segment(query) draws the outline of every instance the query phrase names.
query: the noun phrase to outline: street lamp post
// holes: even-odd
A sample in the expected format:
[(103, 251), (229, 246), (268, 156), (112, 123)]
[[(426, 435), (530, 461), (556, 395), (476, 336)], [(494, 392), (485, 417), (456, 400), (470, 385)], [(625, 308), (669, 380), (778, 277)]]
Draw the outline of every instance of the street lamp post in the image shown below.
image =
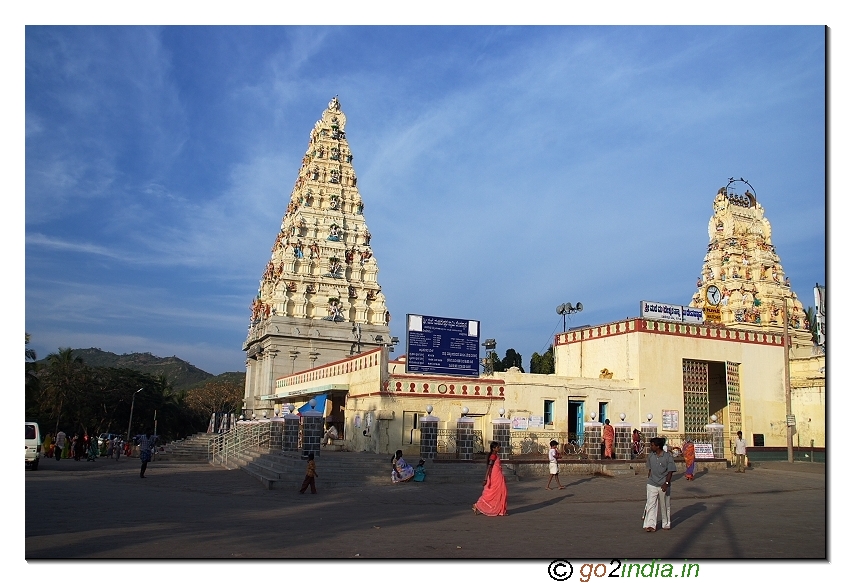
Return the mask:
[(134, 407), (135, 396), (145, 388), (143, 387), (134, 392), (131, 403), (131, 408), (129, 422), (128, 424), (127, 441), (129, 443), (131, 439), (131, 430)]
[(784, 381), (786, 408), (786, 424), (787, 460), (790, 464), (794, 462), (793, 445), (793, 438), (792, 431), (796, 428), (789, 423), (792, 418), (792, 405), (790, 375), (790, 339), (788, 321), (789, 316), (788, 305), (788, 297), (783, 298), (784, 306)]

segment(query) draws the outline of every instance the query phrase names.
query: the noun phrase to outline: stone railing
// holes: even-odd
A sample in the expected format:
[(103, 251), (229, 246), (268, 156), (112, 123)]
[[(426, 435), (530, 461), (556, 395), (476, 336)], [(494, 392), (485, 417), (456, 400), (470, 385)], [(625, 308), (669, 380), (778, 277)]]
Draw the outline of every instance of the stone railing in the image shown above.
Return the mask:
[(356, 357), (352, 357), (282, 377), (276, 381), (276, 389), (282, 389), (291, 386), (338, 376), (358, 371), (381, 364), (381, 349), (377, 348)]
[(783, 334), (755, 331), (741, 330), (702, 324), (668, 322), (637, 318), (556, 334), (555, 344), (560, 345), (635, 332), (648, 332), (692, 337), (713, 339), (769, 345), (783, 345)]

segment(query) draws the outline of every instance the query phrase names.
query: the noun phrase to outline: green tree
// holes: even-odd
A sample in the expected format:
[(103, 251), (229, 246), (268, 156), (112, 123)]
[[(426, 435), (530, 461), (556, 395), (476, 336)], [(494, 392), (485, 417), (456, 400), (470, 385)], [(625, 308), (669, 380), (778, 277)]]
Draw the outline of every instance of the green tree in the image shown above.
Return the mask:
[(530, 366), (530, 372), (538, 374), (554, 374), (555, 371), (553, 345), (552, 344), (542, 356), (535, 351), (531, 357)]
[(237, 382), (216, 380), (212, 380), (205, 383), (200, 387), (192, 390), (186, 394), (185, 403), (190, 409), (208, 419), (214, 413), (239, 413), (244, 395), (244, 385)]
[(25, 332), (26, 336), (25, 344), (26, 348), (25, 367), (25, 413), (27, 420), (39, 420), (39, 408), (37, 400), (40, 390), (40, 386), (38, 374), (39, 366), (36, 361), (37, 356), (34, 350), (28, 347), (30, 340), (30, 334)]
[[(26, 362), (35, 361), (37, 358), (36, 352), (32, 348), (26, 347)], [(30, 334), (25, 332), (25, 346), (29, 345), (31, 337)]]
[(39, 378), (40, 391), (38, 396), (39, 408), (57, 422), (55, 431), (58, 431), (60, 421), (64, 410), (74, 410), (86, 377), (86, 368), (81, 358), (73, 356), (71, 348), (60, 348), (58, 352), (48, 355), (46, 364)]
[(816, 308), (814, 306), (810, 306), (805, 309), (805, 313), (807, 320), (809, 324), (809, 329), (811, 333), (812, 337), (812, 341), (814, 344), (818, 344), (819, 340), (817, 332), (816, 312)]
[(494, 371), (503, 372), (512, 367), (517, 367), (521, 372), (525, 372), (522, 366), (522, 356), (512, 348), (511, 348), (506, 351), (505, 357), (499, 361), (498, 366), (494, 363)]

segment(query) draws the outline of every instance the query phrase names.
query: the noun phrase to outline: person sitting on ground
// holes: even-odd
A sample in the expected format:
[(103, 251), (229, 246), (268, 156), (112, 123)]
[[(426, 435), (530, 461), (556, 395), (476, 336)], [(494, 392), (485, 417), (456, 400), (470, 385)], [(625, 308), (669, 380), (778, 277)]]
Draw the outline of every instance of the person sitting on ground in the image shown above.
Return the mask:
[(338, 439), (339, 435), (337, 430), (335, 426), (331, 425), (324, 434), (322, 441), (322, 445), (330, 445), (334, 439)]
[(415, 471), (413, 467), (408, 464), (402, 457), (402, 450), (397, 450), (391, 461), (392, 465), (392, 472), (391, 476), (393, 483), (397, 483), (410, 481), (414, 476)]

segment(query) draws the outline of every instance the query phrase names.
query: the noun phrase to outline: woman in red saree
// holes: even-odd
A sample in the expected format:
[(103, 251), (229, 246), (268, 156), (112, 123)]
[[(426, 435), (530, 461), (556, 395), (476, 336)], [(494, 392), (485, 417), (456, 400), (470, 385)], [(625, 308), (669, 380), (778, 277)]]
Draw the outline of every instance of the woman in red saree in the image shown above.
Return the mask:
[(689, 440), (685, 440), (682, 446), (682, 454), (685, 460), (686, 468), (685, 476), (686, 480), (694, 480), (695, 464), (695, 448), (693, 443)]
[(483, 514), (489, 516), (500, 516), (507, 515), (507, 491), (505, 479), (501, 467), (501, 462), (499, 457), (500, 443), (495, 441), (490, 443), (490, 452), (488, 457), (487, 472), (483, 483), (484, 487), (483, 493), (476, 503), (471, 506), (475, 514)]
[(602, 431), (602, 438), (604, 445), (604, 453), (603, 457), (607, 459), (613, 459), (613, 452), (615, 433), (613, 426), (611, 426), (609, 420), (605, 419), (604, 425)]

